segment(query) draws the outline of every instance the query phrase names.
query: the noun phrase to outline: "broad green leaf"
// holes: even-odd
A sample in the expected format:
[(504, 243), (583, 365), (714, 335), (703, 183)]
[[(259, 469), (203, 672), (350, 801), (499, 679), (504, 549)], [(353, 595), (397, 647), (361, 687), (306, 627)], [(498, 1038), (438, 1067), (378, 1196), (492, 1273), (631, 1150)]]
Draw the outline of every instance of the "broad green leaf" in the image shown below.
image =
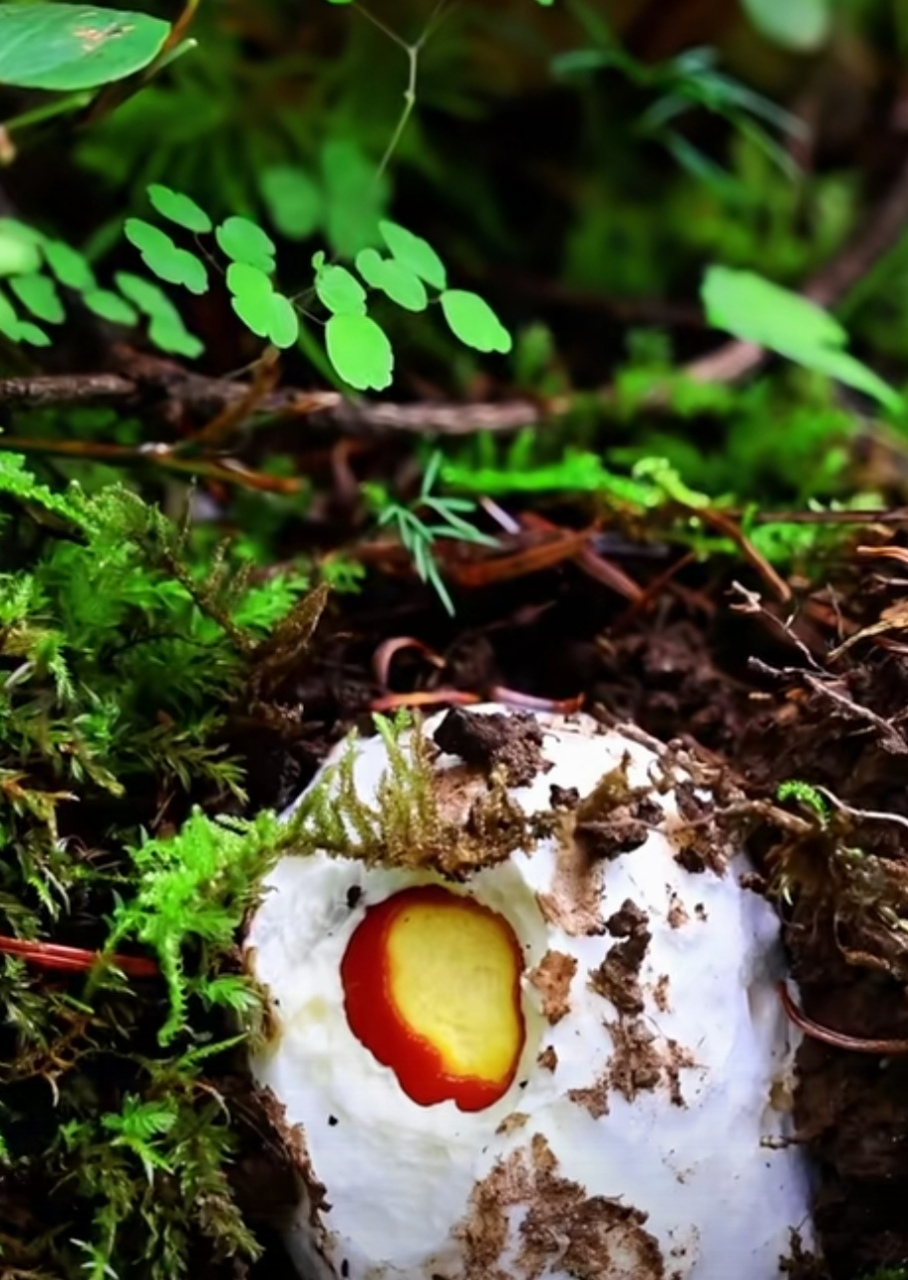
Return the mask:
[(41, 329), (29, 321), (21, 320), (18, 327), (20, 340), (37, 347), (49, 347), (51, 344), (51, 338)]
[(447, 285), (446, 269), (434, 249), (423, 239), (395, 223), (383, 220), (379, 224), (381, 235), (393, 257), (403, 266), (429, 284), (440, 290), (444, 290)]
[(712, 265), (707, 270), (701, 290), (701, 296), (709, 323), (732, 332), (738, 337), (777, 350), (810, 346), (843, 347), (847, 341), (847, 333), (835, 318), (816, 304), (752, 272)]
[(139, 314), (135, 307), (118, 294), (108, 290), (99, 289), (84, 293), (82, 300), (89, 310), (112, 323), (128, 326), (134, 325), (138, 322)]
[(232, 263), (227, 269), (226, 282), (231, 293), (235, 295), (241, 295), (252, 298), (258, 298), (264, 301), (271, 297), (274, 292), (274, 287), (268, 275), (258, 268), (245, 263)]
[(26, 235), (10, 220), (0, 220), (0, 276), (14, 275), (22, 273), (33, 273), (39, 269), (41, 262), (40, 252), (35, 242)]
[[(254, 268), (248, 268), (254, 275), (247, 280), (234, 274), (233, 280), (230, 284), (232, 308), (239, 318), (253, 333), (262, 338), (268, 338), (272, 321), (274, 292), (268, 279)], [(260, 280), (264, 280), (267, 288), (261, 288)], [(233, 264), (238, 267), (249, 264)]]
[(148, 196), (154, 208), (165, 218), (195, 233), (203, 234), (211, 231), (213, 226), (211, 219), (199, 205), (189, 197), (160, 184), (153, 184), (148, 187)]
[(123, 227), (127, 239), (139, 250), (146, 265), (156, 276), (170, 283), (182, 285), (195, 294), (204, 294), (208, 288), (207, 270), (200, 258), (176, 245), (169, 235), (141, 219), (129, 218)]
[(0, 230), (5, 230), (27, 242), (31, 243), (40, 248), (46, 239), (43, 233), (27, 223), (12, 217), (0, 217)]
[(43, 243), (43, 250), (48, 266), (61, 285), (80, 292), (96, 288), (96, 281), (93, 269), (85, 256), (62, 241), (48, 240)]
[(151, 321), (148, 333), (149, 339), (163, 351), (190, 359), (196, 359), (204, 350), (204, 344), (184, 327), (178, 314), (173, 317), (155, 315)]
[(271, 299), (271, 316), (268, 333), (269, 340), (277, 347), (281, 349), (286, 349), (294, 345), (299, 335), (299, 319), (297, 313), (290, 300), (282, 294), (275, 292)]
[(149, 65), (161, 50), (171, 29), (169, 23), (144, 14), (81, 5), (38, 2), (30, 4), (0, 4), (0, 84), (23, 88), (70, 92), (97, 87), (126, 77)]
[(12, 305), (4, 295), (0, 292), (0, 334), (14, 342), (20, 341), (20, 323)]
[(374, 247), (368, 247), (361, 250), (355, 257), (356, 268), (369, 286), (380, 289), (380, 280), (382, 276), (382, 270), (385, 260)]
[(316, 276), (315, 287), (319, 299), (327, 309), (336, 314), (364, 314), (366, 310), (366, 294), (362, 286), (345, 267), (331, 265), (322, 268)]
[(292, 165), (282, 165), (269, 168), (261, 175), (260, 190), (272, 221), (279, 231), (290, 240), (302, 240), (312, 234), (320, 224), (324, 210), (323, 196), (319, 188), (304, 171)]
[(158, 317), (167, 321), (180, 320), (178, 311), (169, 298), (158, 285), (127, 272), (120, 272), (115, 274), (114, 280), (120, 292), (142, 312), (151, 317)]
[(395, 259), (385, 259), (372, 247), (358, 253), (356, 260), (357, 269), (369, 285), (384, 292), (391, 300), (408, 310), (416, 312), (425, 310), (428, 304), (428, 298), (424, 284), (415, 273)]
[(428, 304), (428, 296), (422, 280), (413, 272), (397, 260), (383, 262), (380, 282), (378, 286), (391, 300), (407, 310), (417, 312), (425, 310)]
[(178, 311), (168, 296), (155, 284), (131, 273), (117, 272), (114, 278), (117, 287), (124, 296), (149, 318), (150, 322), (148, 333), (150, 340), (163, 351), (192, 359), (197, 358), (204, 350), (204, 344), (186, 329)]
[(441, 305), (446, 320), (453, 333), (465, 344), (483, 352), (510, 352), (512, 345), (512, 337), (501, 323), (490, 306), (479, 296), (471, 292), (460, 290), (447, 290), (441, 296)]
[(65, 320), (65, 312), (53, 280), (49, 277), (39, 274), (14, 276), (9, 281), (9, 286), (23, 305), (37, 318), (48, 323), (59, 324)]
[(359, 390), (383, 390), (391, 384), (393, 365), (393, 352), (388, 338), (377, 323), (365, 315), (342, 314), (332, 316), (326, 325), (326, 344), (329, 357), (336, 371), (343, 380)]
[(241, 262), (258, 268), (269, 275), (273, 273), (275, 266), (274, 256), (276, 251), (274, 244), (268, 235), (255, 223), (238, 215), (227, 218), (217, 229), (216, 235), (217, 242), (226, 256), (237, 262)]
[(142, 254), (147, 259), (150, 269), (157, 270), (154, 264), (157, 259), (167, 259), (176, 250), (177, 246), (170, 236), (159, 228), (142, 219), (127, 218), (124, 225), (124, 235)]
[(830, 0), (742, 0), (743, 6), (754, 26), (762, 34), (779, 45), (802, 53), (815, 51), (825, 43), (831, 31), (832, 23), (832, 9)]
[(864, 391), (892, 407), (902, 405), (901, 397), (868, 368), (846, 352), (847, 333), (834, 317), (814, 303), (752, 272), (712, 265), (707, 271), (701, 289), (701, 296), (709, 324), (729, 332), (739, 339), (759, 345)]
[(804, 355), (794, 357), (798, 362), (825, 374), (874, 398), (893, 409), (899, 409), (903, 403), (902, 397), (870, 368), (846, 351), (831, 349), (817, 348)]

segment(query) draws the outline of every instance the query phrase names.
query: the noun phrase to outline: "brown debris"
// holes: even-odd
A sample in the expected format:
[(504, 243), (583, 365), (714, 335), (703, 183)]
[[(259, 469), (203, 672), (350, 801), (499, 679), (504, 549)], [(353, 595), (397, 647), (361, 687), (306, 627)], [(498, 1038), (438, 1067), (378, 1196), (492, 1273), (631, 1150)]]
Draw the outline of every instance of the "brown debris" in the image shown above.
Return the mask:
[(528, 975), (530, 983), (540, 992), (542, 1009), (544, 1015), (553, 1026), (570, 1011), (569, 995), (571, 983), (577, 968), (577, 959), (562, 952), (549, 950), (540, 962)]
[(667, 918), (669, 925), (672, 929), (677, 929), (688, 923), (690, 918), (682, 900), (674, 890), (670, 890), (670, 903)]
[(662, 1012), (668, 1012), (670, 1009), (670, 978), (668, 974), (663, 974), (659, 978), (653, 989), (653, 998), (657, 1008)]
[(648, 837), (651, 826), (659, 824), (662, 818), (661, 811), (651, 798), (652, 787), (633, 788), (628, 781), (629, 758), (626, 754), (620, 764), (605, 774), (591, 793), (582, 799), (574, 811), (575, 823), (574, 830), (575, 838), (591, 859), (610, 859), (640, 847)]
[(542, 727), (533, 715), (518, 712), (512, 713), (471, 714), (462, 708), (452, 708), (434, 732), (434, 741), (442, 752), (458, 756), (467, 764), (485, 771), (500, 767), (509, 786), (529, 786), (538, 774), (553, 767), (541, 754), (544, 737)]
[(592, 1085), (570, 1089), (567, 1095), (570, 1101), (587, 1110), (593, 1119), (597, 1120), (609, 1113), (610, 1108), (609, 1104), (610, 1086), (607, 1074)]
[(603, 861), (642, 845), (649, 833), (649, 826), (661, 819), (661, 812), (651, 798), (652, 786), (633, 788), (628, 781), (629, 756), (625, 755), (620, 764), (605, 774), (591, 793), (579, 801), (573, 808), (556, 812), (558, 847), (556, 872), (550, 892), (539, 895), (539, 905), (545, 917), (572, 936), (599, 935), (605, 931), (602, 909), (604, 890)]
[(652, 936), (647, 927), (649, 917), (630, 900), (626, 900), (620, 910), (612, 915), (605, 924), (611, 936), (625, 939), (609, 948), (603, 963), (589, 973), (589, 984), (592, 989), (611, 1002), (620, 1014), (637, 1015), (643, 1012), (644, 1004), (643, 993), (639, 978), (639, 972)]
[(555, 1071), (558, 1062), (557, 1053), (553, 1045), (548, 1045), (537, 1055), (537, 1064), (540, 1069), (547, 1070), (551, 1072)]
[(694, 783), (683, 781), (675, 784), (675, 796), (679, 819), (670, 823), (669, 828), (670, 837), (676, 848), (675, 859), (679, 865), (691, 874), (701, 874), (708, 870), (717, 875), (723, 875), (726, 869), (726, 858), (724, 852), (727, 838), (719, 827), (717, 820), (717, 806), (712, 799), (705, 799), (698, 794)]
[[(665, 1264), (657, 1240), (645, 1229), (646, 1213), (611, 1198), (588, 1195), (580, 1184), (559, 1176), (557, 1162), (543, 1135), (536, 1133), (529, 1149), (517, 1151), (498, 1163), (472, 1193), (468, 1215), (455, 1234), (466, 1244), (465, 1280), (534, 1280), (557, 1269), (581, 1280), (665, 1280)], [(519, 1229), (519, 1249), (516, 1260), (504, 1271), (503, 1260), (509, 1240), (509, 1210), (526, 1205), (526, 1212)]]

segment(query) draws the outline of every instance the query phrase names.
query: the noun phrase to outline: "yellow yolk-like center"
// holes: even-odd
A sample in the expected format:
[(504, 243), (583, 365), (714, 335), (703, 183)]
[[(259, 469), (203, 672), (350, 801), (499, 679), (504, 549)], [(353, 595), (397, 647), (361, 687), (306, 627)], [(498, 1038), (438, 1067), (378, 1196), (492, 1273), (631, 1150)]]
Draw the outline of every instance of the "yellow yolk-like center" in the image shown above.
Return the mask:
[(512, 928), (504, 918), (474, 900), (437, 886), (424, 886), (403, 891), (370, 909), (350, 940), (342, 964), (345, 1007), (352, 1031), (380, 1062), (394, 1070), (406, 1094), (424, 1106), (451, 1098), (463, 1110), (480, 1110), (500, 1098), (512, 1083), (524, 1043), (525, 1030), (520, 998), (521, 952)]

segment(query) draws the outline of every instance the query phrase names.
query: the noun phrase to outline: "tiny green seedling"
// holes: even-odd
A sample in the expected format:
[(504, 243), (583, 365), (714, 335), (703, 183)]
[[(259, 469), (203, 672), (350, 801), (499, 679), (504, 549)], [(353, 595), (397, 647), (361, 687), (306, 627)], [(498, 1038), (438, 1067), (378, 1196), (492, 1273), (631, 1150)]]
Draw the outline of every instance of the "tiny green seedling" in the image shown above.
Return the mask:
[[(367, 498), (377, 515), (379, 526), (394, 525), (402, 543), (412, 556), (415, 568), (421, 580), (432, 586), (449, 614), (454, 615), (454, 605), (442, 578), (432, 549), (434, 541), (439, 538), (455, 539), (483, 546), (494, 547), (498, 545), (495, 539), (477, 529), (464, 518), (465, 513), (475, 510), (475, 503), (469, 499), (436, 496), (432, 491), (441, 467), (442, 454), (435, 452), (426, 468), (418, 496), (411, 505), (406, 506), (391, 501), (383, 487), (378, 485), (364, 486)], [(428, 523), (420, 516), (419, 511), (427, 511), (436, 517), (436, 522)]]

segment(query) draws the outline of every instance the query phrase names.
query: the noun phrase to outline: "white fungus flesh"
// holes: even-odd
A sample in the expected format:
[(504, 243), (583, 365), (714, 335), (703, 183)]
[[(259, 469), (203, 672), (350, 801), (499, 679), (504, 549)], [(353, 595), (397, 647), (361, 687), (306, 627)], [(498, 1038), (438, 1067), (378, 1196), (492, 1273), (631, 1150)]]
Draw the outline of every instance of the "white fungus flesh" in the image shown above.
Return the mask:
[[(775, 991), (784, 967), (775, 912), (739, 878), (750, 869), (743, 856), (691, 850), (676, 796), (653, 751), (584, 717), (535, 716), (543, 731), (540, 771), (508, 793), (527, 816), (543, 815), (527, 846), (454, 882), (430, 870), (389, 867), (320, 852), (282, 858), (248, 931), (249, 963), (271, 994), (275, 1031), (252, 1069), (283, 1105), (305, 1155), (299, 1208), (287, 1234), (292, 1257), (307, 1280), (775, 1280), (796, 1232), (810, 1248), (809, 1180), (800, 1148), (789, 1143), (792, 1060), (799, 1033), (787, 1023)], [(379, 736), (355, 743), (356, 795), (373, 804), (390, 763), (387, 744)], [(581, 802), (623, 769), (634, 795), (597, 819)], [(441, 752), (432, 764), (444, 796), (483, 771)], [(491, 705), (468, 714), (508, 713)], [(424, 727), (429, 741), (442, 716)]]

